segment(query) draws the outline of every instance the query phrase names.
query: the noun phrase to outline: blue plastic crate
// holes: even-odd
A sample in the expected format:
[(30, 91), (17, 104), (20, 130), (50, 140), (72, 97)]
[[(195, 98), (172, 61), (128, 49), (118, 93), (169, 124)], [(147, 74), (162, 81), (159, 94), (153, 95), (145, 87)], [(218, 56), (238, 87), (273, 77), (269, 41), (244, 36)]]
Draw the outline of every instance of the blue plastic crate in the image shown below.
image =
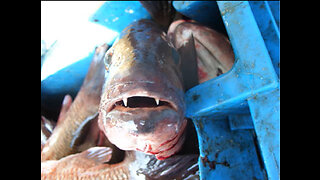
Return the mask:
[[(232, 70), (218, 77), (201, 84), (187, 91), (185, 95), (187, 107), (187, 117), (192, 118), (198, 133), (200, 153), (199, 161), (200, 175), (201, 179), (280, 179), (280, 69), (279, 46), (280, 37), (279, 28), (279, 2), (248, 2), (234, 1), (228, 2), (218, 1), (217, 3), (231, 43), (234, 50), (236, 60)], [(187, 8), (192, 13), (192, 2), (178, 10), (189, 16), (182, 8)], [(197, 2), (196, 9), (201, 2)]]

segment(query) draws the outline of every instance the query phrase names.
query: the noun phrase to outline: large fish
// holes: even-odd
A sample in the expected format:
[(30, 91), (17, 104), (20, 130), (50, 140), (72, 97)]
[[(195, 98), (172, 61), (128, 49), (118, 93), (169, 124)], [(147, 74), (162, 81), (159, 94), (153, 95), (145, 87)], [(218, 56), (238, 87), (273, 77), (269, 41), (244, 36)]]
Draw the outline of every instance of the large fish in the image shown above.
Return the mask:
[(164, 159), (171, 156), (180, 150), (185, 138), (184, 134), (187, 124), (187, 120), (184, 116), (185, 109), (184, 96), (184, 86), (181, 72), (179, 68), (181, 60), (177, 51), (166, 38), (166, 35), (157, 24), (150, 20), (141, 20), (133, 23), (123, 31), (120, 40), (110, 48), (106, 54), (106, 64), (108, 71), (107, 78), (105, 83), (99, 111), (99, 127), (105, 134), (110, 141), (122, 150), (136, 150), (155, 155), (159, 159)]

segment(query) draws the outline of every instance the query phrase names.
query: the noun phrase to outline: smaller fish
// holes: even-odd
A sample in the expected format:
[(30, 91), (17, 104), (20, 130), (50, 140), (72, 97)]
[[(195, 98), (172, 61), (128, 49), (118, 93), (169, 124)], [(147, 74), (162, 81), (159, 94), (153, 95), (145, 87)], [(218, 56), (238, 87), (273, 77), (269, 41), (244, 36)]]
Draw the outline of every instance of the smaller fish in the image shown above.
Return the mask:
[(59, 160), (52, 160), (46, 161), (41, 163), (41, 179), (95, 179), (97, 178), (102, 179), (129, 179), (127, 175), (129, 173), (126, 167), (127, 161), (132, 161), (133, 158), (128, 158), (120, 164), (114, 165), (106, 164), (104, 163), (109, 162), (112, 156), (112, 149), (109, 147), (92, 147), (80, 153), (75, 154), (64, 157)]
[[(104, 74), (105, 72), (103, 60), (105, 53), (108, 48), (108, 44), (105, 44), (96, 49), (95, 54), (83, 83), (73, 103), (71, 97), (67, 96), (65, 97), (57, 125), (43, 147), (41, 153), (41, 161), (56, 160), (71, 154), (76, 153), (96, 144), (99, 138), (99, 131), (97, 131), (94, 124), (97, 123), (98, 111), (103, 82), (104, 82)], [(82, 136), (82, 134), (87, 134), (87, 136)]]
[(225, 73), (231, 69), (234, 63), (234, 59), (235, 59), (232, 47), (227, 37), (220, 33), (212, 29), (198, 23), (192, 20), (179, 20), (172, 23), (169, 28), (168, 33), (168, 37), (177, 49), (185, 45), (188, 39), (188, 36), (193, 35), (197, 57), (198, 70), (199, 82), (201, 83)]

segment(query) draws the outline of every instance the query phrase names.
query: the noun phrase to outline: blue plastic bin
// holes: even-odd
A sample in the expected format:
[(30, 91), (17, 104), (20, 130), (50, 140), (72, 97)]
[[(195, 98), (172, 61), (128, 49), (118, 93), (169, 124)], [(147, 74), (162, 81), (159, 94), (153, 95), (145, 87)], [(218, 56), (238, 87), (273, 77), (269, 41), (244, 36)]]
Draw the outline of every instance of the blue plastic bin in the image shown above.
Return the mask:
[[(201, 179), (280, 179), (280, 69), (279, 46), (280, 41), (279, 24), (279, 2), (269, 2), (265, 1), (253, 2), (232, 1), (228, 2), (218, 1), (217, 4), (235, 54), (236, 62), (230, 71), (218, 77), (203, 83), (187, 91), (185, 95), (187, 107), (187, 117), (192, 118), (198, 133), (200, 153), (199, 161), (200, 175)], [(178, 11), (188, 16), (184, 8), (191, 12), (193, 8), (192, 3), (188, 2), (188, 6), (179, 7)], [(195, 8), (196, 10), (201, 2), (197, 2)]]

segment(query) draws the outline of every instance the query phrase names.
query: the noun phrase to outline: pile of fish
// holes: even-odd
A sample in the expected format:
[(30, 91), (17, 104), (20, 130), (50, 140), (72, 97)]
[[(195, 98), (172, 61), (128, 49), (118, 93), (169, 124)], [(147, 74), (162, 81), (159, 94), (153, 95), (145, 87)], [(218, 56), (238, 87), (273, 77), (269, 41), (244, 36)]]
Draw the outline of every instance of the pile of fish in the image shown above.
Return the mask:
[(199, 179), (198, 168), (198, 159), (199, 155), (197, 137), (192, 121), (184, 117), (186, 106), (184, 100), (184, 92), (198, 84), (220, 75), (230, 70), (234, 61), (234, 55), (229, 40), (223, 35), (194, 21), (180, 19), (169, 23), (143, 19), (132, 23), (121, 34), (120, 39), (109, 48), (107, 44), (97, 47), (87, 75), (80, 90), (74, 100), (68, 95), (65, 96), (57, 124), (51, 122), (41, 116), (41, 179), (192, 179)]

